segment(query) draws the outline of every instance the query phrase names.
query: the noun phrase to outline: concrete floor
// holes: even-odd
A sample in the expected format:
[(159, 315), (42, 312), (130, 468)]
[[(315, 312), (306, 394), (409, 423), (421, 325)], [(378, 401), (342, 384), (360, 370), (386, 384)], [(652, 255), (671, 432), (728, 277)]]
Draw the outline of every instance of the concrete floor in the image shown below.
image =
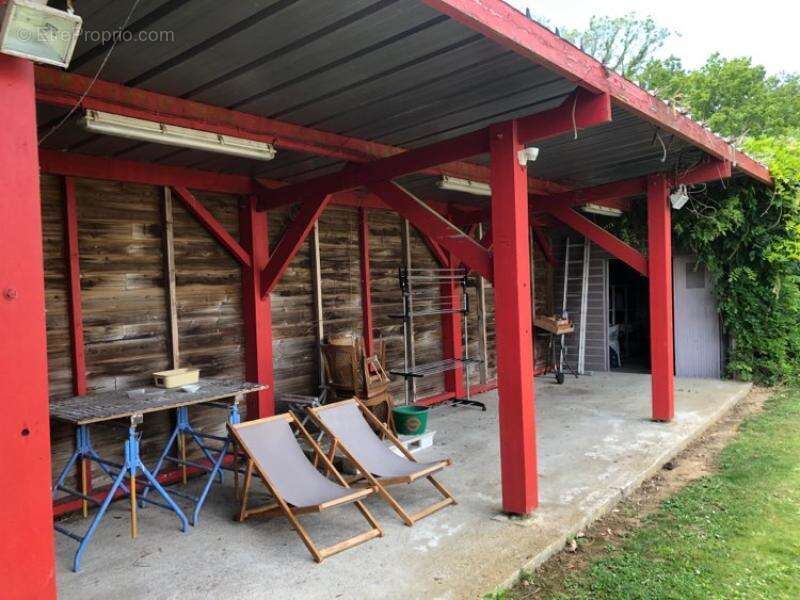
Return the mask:
[[(212, 492), (198, 527), (180, 534), (175, 516), (153, 507), (140, 514), (140, 538), (131, 541), (125, 503), (117, 503), (84, 556), (84, 568), (78, 575), (68, 570), (76, 544), (57, 534), (58, 581), (61, 598), (171, 599), (204, 598), (358, 599), (369, 598), (476, 598), (513, 578), (520, 568), (540, 563), (563, 546), (565, 539), (594, 519), (659, 468), (748, 392), (747, 384), (705, 380), (677, 380), (676, 389), (677, 419), (667, 424), (649, 422), (649, 376), (633, 374), (598, 374), (556, 385), (551, 377), (537, 379), (538, 434), (541, 506), (530, 519), (510, 520), (501, 515), (496, 392), (484, 394), (489, 411), (444, 406), (433, 409), (429, 423), (437, 432), (434, 448), (419, 454), (422, 459), (451, 456), (455, 464), (440, 477), (460, 502), (408, 529), (378, 497), (367, 503), (384, 528), (386, 536), (315, 564), (285, 518), (236, 524), (230, 520), (235, 508), (230, 480)], [(312, 536), (326, 544), (365, 529), (353, 506), (302, 517)], [(399, 499), (413, 509), (436, 498), (425, 481), (400, 489)], [(80, 518), (71, 517), (72, 525), (80, 525)]]

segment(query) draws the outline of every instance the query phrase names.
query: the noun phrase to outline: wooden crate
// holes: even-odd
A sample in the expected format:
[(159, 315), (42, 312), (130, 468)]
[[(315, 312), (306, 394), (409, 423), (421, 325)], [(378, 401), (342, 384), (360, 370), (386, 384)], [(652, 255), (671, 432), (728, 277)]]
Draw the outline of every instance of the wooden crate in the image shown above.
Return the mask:
[(558, 318), (555, 316), (543, 316), (534, 318), (534, 326), (557, 335), (572, 333), (574, 330), (574, 326), (572, 322), (568, 320)]

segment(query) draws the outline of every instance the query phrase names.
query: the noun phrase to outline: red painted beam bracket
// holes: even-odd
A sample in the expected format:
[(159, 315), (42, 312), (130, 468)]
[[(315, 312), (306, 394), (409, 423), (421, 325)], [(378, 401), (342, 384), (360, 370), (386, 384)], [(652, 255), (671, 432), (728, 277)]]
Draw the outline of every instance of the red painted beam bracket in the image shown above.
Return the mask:
[(420, 236), (437, 262), (440, 266), (446, 268), (450, 266), (449, 257), (447, 253), (440, 244), (431, 238), (430, 236), (420, 232)]
[(393, 179), (400, 176), (488, 152), (488, 138), (484, 130), (480, 130), (368, 163), (361, 165), (349, 164), (339, 172), (321, 176), (310, 180), (269, 191), (262, 191), (260, 208), (267, 209), (310, 198), (342, 191)]
[(608, 252), (613, 256), (624, 262), (645, 277), (649, 276), (647, 259), (639, 252), (609, 232), (577, 212), (569, 208), (557, 208), (550, 211), (553, 216), (561, 222), (579, 233)]
[(261, 291), (262, 297), (268, 296), (277, 284), (280, 278), (284, 273), (306, 239), (316, 221), (331, 200), (330, 194), (316, 198), (307, 200), (301, 204), (298, 212), (290, 222), (273, 252), (270, 256), (268, 262), (261, 275)]
[(438, 244), (451, 253), (466, 265), (470, 270), (474, 270), (487, 280), (493, 281), (492, 253), (479, 243), (450, 222), (444, 216), (398, 185), (391, 182), (381, 182), (369, 185), (369, 189), (400, 215), (407, 219), (419, 230), (430, 237)]
[(517, 120), (517, 125), (520, 139), (524, 142), (542, 140), (570, 132), (577, 132), (586, 128), (610, 122), (612, 118), (611, 102), (609, 94), (594, 94), (582, 89), (578, 89), (564, 100), (557, 108), (528, 116)]
[(532, 226), (532, 230), (535, 241), (548, 263), (554, 267), (558, 265), (558, 262), (554, 255), (551, 244), (549, 239), (539, 226)]
[(189, 190), (184, 187), (173, 187), (174, 191), (187, 209), (212, 236), (243, 266), (249, 267), (252, 263), (251, 256), (227, 231)]

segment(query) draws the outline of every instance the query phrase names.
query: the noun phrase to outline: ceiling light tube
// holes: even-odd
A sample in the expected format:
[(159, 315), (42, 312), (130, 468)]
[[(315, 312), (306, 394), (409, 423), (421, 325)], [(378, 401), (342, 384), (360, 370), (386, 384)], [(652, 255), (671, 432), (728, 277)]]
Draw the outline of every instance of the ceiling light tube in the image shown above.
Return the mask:
[(193, 129), (93, 110), (87, 110), (85, 115), (79, 122), (87, 131), (126, 138), (224, 154), (265, 161), (272, 160), (276, 154), (274, 146), (268, 143), (210, 132)]
[(489, 184), (475, 181), (447, 176), (443, 176), (436, 184), (439, 189), (462, 192), (482, 196), (491, 196), (491, 188)]
[(621, 217), (623, 213), (622, 209), (591, 203), (587, 203), (581, 207), (581, 211), (588, 213), (611, 217)]

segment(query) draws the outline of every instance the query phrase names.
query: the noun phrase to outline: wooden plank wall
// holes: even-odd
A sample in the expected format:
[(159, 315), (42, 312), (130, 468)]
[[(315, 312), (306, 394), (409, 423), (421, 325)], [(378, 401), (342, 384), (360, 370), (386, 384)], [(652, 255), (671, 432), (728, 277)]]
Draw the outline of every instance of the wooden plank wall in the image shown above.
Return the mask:
[[(88, 386), (90, 391), (128, 388), (151, 382), (151, 372), (172, 367), (164, 263), (162, 214), (163, 189), (153, 186), (75, 179)], [(240, 266), (185, 209), (177, 198), (173, 198), (175, 281), (180, 365), (198, 367), (204, 376), (244, 378)], [(272, 294), (273, 343), (276, 393), (313, 393), (319, 387), (310, 250), (306, 241)], [(323, 213), (319, 223), (324, 333), (362, 332), (358, 221), (356, 208), (332, 206)], [(64, 185), (62, 177), (43, 175), (42, 184), (50, 396), (55, 401), (73, 394), (64, 248)], [(375, 330), (387, 343), (387, 369), (402, 367), (402, 322), (389, 316), (403, 309), (396, 271), (402, 263), (402, 219), (391, 211), (369, 210), (371, 288)], [(415, 350), (418, 364), (442, 358), (440, 316), (417, 318)], [(198, 199), (233, 236), (238, 238), (238, 196), (195, 192)], [(152, 461), (164, 442), (170, 426), (169, 414), (148, 416), (144, 427), (143, 452), (146, 461)], [(54, 476), (73, 449), (73, 430), (56, 424), (53, 428)], [(493, 290), (486, 284), (489, 380), (495, 377)], [(269, 212), (270, 243), (274, 249), (293, 213), (294, 206)], [(437, 267), (437, 263), (417, 232), (412, 229), (411, 257), (414, 267)], [(219, 432), (224, 417), (212, 409), (195, 408), (192, 413), (195, 424)], [(478, 357), (476, 290), (471, 286), (470, 353)], [(121, 444), (98, 428), (94, 438), (96, 449), (109, 454), (121, 452)], [(418, 397), (442, 393), (445, 382), (441, 375), (419, 381)], [(402, 381), (398, 380), (391, 386), (398, 398), (402, 396)], [(537, 253), (537, 275), (543, 261)], [(478, 369), (471, 380), (479, 382)]]

